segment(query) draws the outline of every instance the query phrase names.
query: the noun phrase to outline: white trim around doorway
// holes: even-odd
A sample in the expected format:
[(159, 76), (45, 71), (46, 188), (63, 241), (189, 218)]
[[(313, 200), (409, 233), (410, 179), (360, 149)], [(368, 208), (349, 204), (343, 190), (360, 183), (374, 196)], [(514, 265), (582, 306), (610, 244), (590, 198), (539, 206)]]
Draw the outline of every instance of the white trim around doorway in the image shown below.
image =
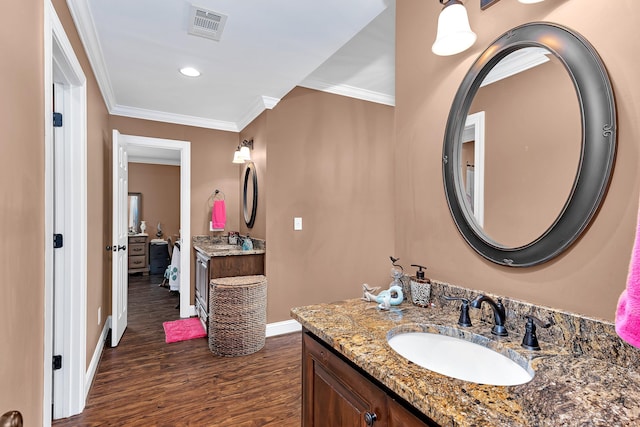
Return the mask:
[(190, 199), (191, 193), (191, 168), (190, 141), (184, 141), (137, 136), (122, 134), (120, 136), (122, 140), (126, 141), (128, 147), (135, 146), (143, 148), (177, 150), (180, 152), (180, 233), (181, 239), (180, 256), (180, 317), (185, 318), (190, 317), (195, 315), (195, 306), (190, 304), (191, 298), (190, 267), (191, 245), (190, 219), (191, 217), (191, 203)]
[[(51, 426), (53, 403), (56, 417), (66, 417), (82, 412), (86, 401), (86, 293), (87, 271), (87, 210), (86, 141), (86, 78), (69, 40), (50, 0), (44, 0), (44, 162), (44, 222), (45, 266), (44, 289), (44, 304), (43, 401), (42, 426)], [(54, 306), (53, 234), (57, 232), (53, 224), (54, 201), (53, 188), (56, 179), (63, 184), (66, 196), (63, 202), (65, 259), (64, 278), (65, 290), (61, 309)], [(64, 158), (64, 168), (54, 169), (52, 114), (53, 82), (61, 85), (66, 126), (62, 137), (65, 141)], [(60, 391), (53, 395), (53, 374), (52, 365), (54, 332), (58, 343), (63, 349), (63, 370), (58, 378), (62, 383)], [(58, 326), (54, 326), (54, 309), (58, 317)]]

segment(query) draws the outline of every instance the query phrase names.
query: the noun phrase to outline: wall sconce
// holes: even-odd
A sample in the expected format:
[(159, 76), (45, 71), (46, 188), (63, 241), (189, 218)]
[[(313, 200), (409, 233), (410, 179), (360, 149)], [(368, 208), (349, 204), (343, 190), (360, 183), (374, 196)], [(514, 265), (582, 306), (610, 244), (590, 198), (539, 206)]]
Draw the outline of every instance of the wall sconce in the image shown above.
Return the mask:
[(473, 45), (477, 38), (476, 34), (471, 30), (467, 13), (465, 8), (460, 0), (439, 0), (444, 7), (438, 18), (438, 24), (436, 41), (432, 44), (432, 52), (437, 55), (444, 56), (453, 55), (461, 52), (467, 49)]
[(231, 162), (238, 164), (242, 164), (251, 161), (251, 156), (250, 152), (253, 148), (253, 139), (249, 140), (243, 140), (239, 146), (234, 154), (233, 161)]

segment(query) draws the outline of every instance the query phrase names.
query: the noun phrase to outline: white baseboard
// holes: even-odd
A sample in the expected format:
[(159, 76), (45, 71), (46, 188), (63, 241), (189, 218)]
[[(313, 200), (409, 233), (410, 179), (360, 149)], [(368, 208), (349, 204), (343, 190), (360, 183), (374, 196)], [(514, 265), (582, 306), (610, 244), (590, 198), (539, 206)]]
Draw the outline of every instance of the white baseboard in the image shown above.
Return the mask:
[(276, 336), (299, 331), (302, 329), (301, 324), (294, 320), (285, 321), (270, 323), (266, 325), (266, 337)]
[(111, 316), (108, 316), (105, 322), (102, 332), (95, 349), (89, 366), (85, 374), (84, 395), (85, 402), (86, 400), (92, 384), (94, 377), (96, 373), (101, 356), (103, 351), (106, 338), (111, 327)]
[(197, 315), (197, 313), (195, 305), (190, 305), (189, 308), (189, 317), (193, 317)]

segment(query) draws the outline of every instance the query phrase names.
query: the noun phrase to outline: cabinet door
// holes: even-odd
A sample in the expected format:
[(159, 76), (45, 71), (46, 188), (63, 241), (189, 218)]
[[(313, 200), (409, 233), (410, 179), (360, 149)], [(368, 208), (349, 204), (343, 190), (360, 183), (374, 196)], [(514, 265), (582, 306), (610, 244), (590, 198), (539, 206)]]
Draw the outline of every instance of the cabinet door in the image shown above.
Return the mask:
[(417, 427), (438, 426), (434, 423), (430, 423), (421, 420), (413, 414), (400, 403), (390, 397), (388, 397), (389, 422), (388, 427)]
[(309, 336), (304, 333), (303, 338), (303, 418), (302, 427), (365, 427), (369, 426), (378, 427), (387, 427), (387, 421), (386, 394), (339, 357)]

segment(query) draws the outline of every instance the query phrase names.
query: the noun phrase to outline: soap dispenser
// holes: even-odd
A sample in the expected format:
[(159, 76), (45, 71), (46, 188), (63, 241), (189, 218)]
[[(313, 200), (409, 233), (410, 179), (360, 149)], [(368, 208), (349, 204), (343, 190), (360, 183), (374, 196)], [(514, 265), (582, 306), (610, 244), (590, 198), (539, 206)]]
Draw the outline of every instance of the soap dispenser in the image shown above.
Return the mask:
[(243, 240), (242, 245), (242, 250), (253, 250), (253, 243), (248, 234)]
[(422, 269), (426, 270), (428, 268), (414, 263), (410, 266), (418, 268), (414, 276), (411, 276), (410, 281), (410, 285), (412, 300), (413, 304), (423, 307), (429, 306), (430, 300), (431, 281), (425, 277), (425, 273)]

